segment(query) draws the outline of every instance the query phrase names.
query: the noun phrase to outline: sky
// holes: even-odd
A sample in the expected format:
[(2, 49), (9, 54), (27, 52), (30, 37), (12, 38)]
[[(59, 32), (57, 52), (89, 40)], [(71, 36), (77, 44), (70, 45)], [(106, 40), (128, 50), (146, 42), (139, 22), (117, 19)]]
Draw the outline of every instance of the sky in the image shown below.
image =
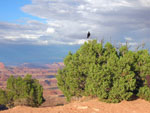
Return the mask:
[(150, 0), (1, 0), (0, 3), (0, 62), (3, 62), (8, 65), (17, 64), (27, 62), (38, 63), (50, 63), (54, 62), (63, 61), (63, 58), (67, 55), (69, 51), (75, 52), (86, 40), (87, 42), (86, 35), (89, 30), (91, 33), (91, 39), (97, 39), (99, 42), (102, 38), (106, 41), (110, 41), (116, 44), (123, 44), (127, 41), (129, 45), (135, 47), (145, 42), (147, 48), (150, 48), (150, 9)]

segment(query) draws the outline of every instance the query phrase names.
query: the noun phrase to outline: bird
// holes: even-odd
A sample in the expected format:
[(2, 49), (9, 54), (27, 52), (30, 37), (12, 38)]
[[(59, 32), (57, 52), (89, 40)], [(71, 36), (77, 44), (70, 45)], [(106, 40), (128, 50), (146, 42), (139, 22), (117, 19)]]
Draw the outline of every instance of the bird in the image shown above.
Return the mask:
[(89, 31), (88, 31), (87, 35), (87, 39), (89, 39), (90, 35), (91, 35)]

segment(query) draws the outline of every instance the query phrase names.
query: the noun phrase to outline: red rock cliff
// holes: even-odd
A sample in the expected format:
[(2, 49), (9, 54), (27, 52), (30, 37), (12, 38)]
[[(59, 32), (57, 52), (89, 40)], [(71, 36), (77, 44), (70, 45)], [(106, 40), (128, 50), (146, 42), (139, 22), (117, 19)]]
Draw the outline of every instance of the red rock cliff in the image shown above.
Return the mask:
[(1, 62), (0, 63), (0, 69), (5, 69), (5, 65)]

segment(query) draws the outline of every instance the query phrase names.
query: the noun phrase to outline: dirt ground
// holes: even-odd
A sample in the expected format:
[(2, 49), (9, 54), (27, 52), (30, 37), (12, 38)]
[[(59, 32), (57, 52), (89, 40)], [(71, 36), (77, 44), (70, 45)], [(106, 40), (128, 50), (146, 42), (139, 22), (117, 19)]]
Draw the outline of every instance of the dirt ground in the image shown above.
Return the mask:
[(8, 110), (2, 111), (0, 111), (0, 113), (150, 113), (150, 102), (144, 101), (146, 100), (139, 99), (132, 101), (124, 101), (118, 104), (111, 104), (98, 101), (98, 99), (93, 99), (88, 101), (80, 102), (78, 101), (67, 104), (63, 106), (49, 107), (38, 108), (34, 108), (22, 106), (18, 106)]

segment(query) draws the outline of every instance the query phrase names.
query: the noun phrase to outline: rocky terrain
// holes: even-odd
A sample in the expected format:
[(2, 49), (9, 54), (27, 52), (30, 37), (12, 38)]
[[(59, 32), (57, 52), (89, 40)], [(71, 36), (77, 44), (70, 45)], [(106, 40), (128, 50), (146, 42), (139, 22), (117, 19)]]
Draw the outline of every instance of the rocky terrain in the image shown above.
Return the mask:
[(90, 100), (82, 102), (79, 101), (70, 103), (63, 106), (52, 107), (34, 108), (22, 106), (18, 106), (14, 108), (8, 110), (2, 111), (0, 111), (0, 113), (150, 113), (150, 103), (144, 100), (139, 99), (132, 101), (124, 101), (120, 103), (116, 104), (111, 104), (98, 101), (98, 99), (94, 99)]
[[(48, 100), (41, 106), (53, 106), (58, 104), (62, 104), (65, 103), (65, 100), (61, 91), (58, 89), (57, 84), (56, 76), (57, 72), (58, 69), (63, 67), (64, 65), (64, 64), (60, 62), (60, 63), (47, 64), (43, 65), (37, 65), (26, 63), (23, 64), (19, 66), (6, 66), (2, 63), (0, 63), (0, 88), (6, 88), (6, 82), (8, 78), (8, 77), (12, 75), (16, 77), (19, 76), (23, 77), (27, 74), (31, 74), (33, 78), (38, 79), (40, 83), (43, 87), (44, 89), (43, 94), (45, 99)], [(59, 103), (55, 103), (51, 101), (53, 101), (57, 100), (58, 97), (60, 99)], [(51, 102), (49, 102), (50, 100)]]

